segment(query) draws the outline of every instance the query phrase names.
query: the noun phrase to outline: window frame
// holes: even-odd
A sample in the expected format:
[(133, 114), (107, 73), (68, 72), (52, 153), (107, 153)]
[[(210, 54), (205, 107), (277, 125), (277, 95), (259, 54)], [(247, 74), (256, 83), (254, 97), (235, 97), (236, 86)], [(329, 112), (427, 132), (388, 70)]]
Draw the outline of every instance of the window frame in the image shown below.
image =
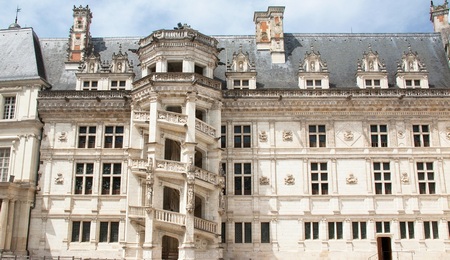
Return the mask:
[[(98, 235), (99, 239), (98, 243), (118, 243), (119, 241), (119, 233), (120, 229), (119, 228), (120, 224), (119, 221), (101, 221), (99, 225)], [(102, 230), (103, 232), (106, 224), (106, 234), (102, 233)]]
[(439, 228), (438, 221), (425, 221), (423, 222), (424, 232), (424, 239), (439, 239)]
[(270, 237), (270, 222), (262, 222), (260, 223), (261, 243), (269, 243), (271, 242)]
[[(235, 162), (234, 165), (234, 195), (242, 196), (252, 195), (252, 186), (253, 188), (252, 179), (252, 164), (249, 162)], [(246, 184), (251, 186), (248, 188), (246, 188)]]
[[(328, 163), (326, 162), (311, 162), (310, 165), (310, 174), (309, 174), (311, 179), (310, 184), (311, 182), (311, 195), (328, 195), (329, 193), (329, 184), (328, 167)], [(317, 178), (313, 177), (317, 175)]]
[(110, 90), (125, 90), (126, 88), (126, 80), (122, 80), (118, 79), (120, 80), (111, 80), (109, 86), (110, 84)]
[(378, 234), (382, 234), (391, 233), (390, 228), (391, 225), (390, 221), (376, 221), (375, 224), (375, 233)]
[[(416, 162), (416, 168), (417, 178), (418, 188), (419, 194), (436, 194), (437, 183), (436, 182), (436, 175), (434, 171), (434, 166), (433, 162)], [(431, 175), (432, 179), (429, 179)], [(423, 175), (423, 177), (420, 176)]]
[(251, 125), (234, 125), (233, 130), (233, 134), (234, 148), (250, 148), (252, 147), (251, 142)]
[[(92, 221), (72, 221), (71, 234), (71, 243), (81, 243), (90, 242), (91, 222)], [(78, 225), (77, 229), (76, 227), (77, 223)]]
[(74, 189), (73, 193), (77, 195), (92, 195), (93, 193), (94, 170), (94, 163), (91, 163), (79, 162), (75, 164), (75, 174)]
[(415, 222), (413, 221), (400, 221), (399, 223), (400, 239), (415, 239)]
[[(96, 144), (97, 126), (93, 126), (83, 125), (78, 127), (78, 137), (77, 148), (85, 149), (96, 148)], [(84, 129), (86, 130), (81, 130)]]
[(304, 222), (304, 232), (305, 240), (319, 240), (320, 228), (319, 222)]
[[(374, 184), (375, 194), (382, 195), (392, 195), (393, 182), (392, 178), (392, 174), (390, 168), (390, 162), (373, 162), (372, 166), (373, 164), (372, 170), (373, 168)], [(376, 179), (378, 174), (380, 178)]]
[(220, 143), (222, 149), (223, 148), (227, 148), (227, 125), (221, 125), (221, 140), (220, 138), (221, 145)]
[(0, 181), (3, 182), (7, 182), (9, 181), (11, 160), (11, 148), (9, 147), (0, 147)]
[(238, 244), (245, 244), (252, 243), (252, 223), (250, 222), (235, 222), (235, 243)]
[(320, 148), (327, 147), (326, 129), (326, 125), (324, 124), (320, 125), (320, 124), (315, 125), (311, 124), (312, 125), (308, 125), (308, 133), (309, 147), (312, 148)]
[(328, 239), (331, 240), (342, 240), (343, 238), (343, 222), (339, 222), (328, 222)]
[[(121, 188), (122, 172), (122, 163), (103, 163), (102, 167), (101, 186), (101, 194), (104, 195), (120, 195)], [(107, 167), (109, 167), (109, 171), (108, 169)], [(107, 180), (107, 182), (104, 181)], [(118, 183), (118, 188), (117, 186)]]
[(2, 101), (3, 101), (1, 105), (2, 105), (2, 111), (1, 109), (2, 114), (0, 115), (2, 115), (1, 119), (4, 120), (11, 120), (16, 118), (17, 98), (18, 97), (13, 95), (9, 96), (10, 95), (6, 96), (3, 96)]
[(367, 222), (365, 221), (356, 221), (352, 222), (352, 239), (356, 239), (360, 240), (367, 239)]
[(98, 90), (98, 80), (83, 80), (82, 83), (82, 90), (94, 91), (92, 90)]
[[(125, 127), (122, 125), (106, 125), (104, 128), (104, 143), (103, 148), (106, 148), (119, 149), (123, 148)], [(112, 131), (108, 133), (108, 129), (112, 129)], [(121, 128), (121, 133), (120, 131)]]
[[(431, 147), (431, 141), (430, 134), (431, 134), (430, 130), (430, 126), (427, 124), (419, 124), (415, 125), (412, 125), (413, 139), (413, 143), (414, 147)], [(425, 130), (423, 129), (426, 128)]]
[[(376, 147), (388, 147), (388, 126), (384, 124), (371, 124), (370, 127), (370, 139), (371, 147), (375, 148)], [(384, 140), (385, 142), (382, 141)]]

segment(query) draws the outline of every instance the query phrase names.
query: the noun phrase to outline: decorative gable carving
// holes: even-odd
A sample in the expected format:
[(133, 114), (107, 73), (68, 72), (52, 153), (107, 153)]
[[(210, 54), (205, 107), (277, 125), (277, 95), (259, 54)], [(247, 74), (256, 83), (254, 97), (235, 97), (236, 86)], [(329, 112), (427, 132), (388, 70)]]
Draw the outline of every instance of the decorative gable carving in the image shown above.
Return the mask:
[(377, 51), (373, 51), (371, 45), (368, 46), (368, 52), (364, 52), (362, 60), (358, 60), (357, 65), (357, 71), (356, 75), (358, 87), (363, 89), (366, 88), (389, 88), (388, 83), (386, 67), (384, 63), (380, 60), (379, 55)]
[(231, 63), (227, 63), (227, 71), (225, 74), (227, 78), (227, 89), (256, 89), (256, 77), (257, 73), (256, 72), (254, 63), (250, 61), (248, 52), (243, 53), (242, 49), (242, 45), (241, 45), (238, 52), (233, 53), (233, 57)]
[(128, 59), (128, 55), (125, 51), (125, 54), (122, 53), (121, 47), (120, 45), (118, 54), (113, 53), (112, 58), (112, 60), (110, 68), (110, 72), (113, 73), (132, 73), (133, 71), (133, 63)]
[(300, 62), (298, 75), (299, 79), (299, 87), (302, 89), (312, 88), (313, 89), (317, 88), (328, 89), (329, 87), (329, 75), (327, 65), (325, 61), (321, 59), (320, 51), (315, 51), (313, 46), (311, 46), (311, 51), (307, 51), (303, 60)]
[(407, 52), (402, 55), (402, 60), (398, 63), (396, 76), (397, 86), (400, 88), (428, 88), (428, 72), (424, 63), (420, 61), (419, 57), (417, 52), (413, 52), (410, 45)]

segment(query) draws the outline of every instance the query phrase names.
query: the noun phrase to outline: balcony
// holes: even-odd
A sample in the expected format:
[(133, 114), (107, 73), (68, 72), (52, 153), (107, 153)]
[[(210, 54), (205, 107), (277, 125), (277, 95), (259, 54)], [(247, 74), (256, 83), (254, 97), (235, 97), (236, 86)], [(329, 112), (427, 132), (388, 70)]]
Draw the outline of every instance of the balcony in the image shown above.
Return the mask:
[(148, 165), (148, 160), (146, 159), (132, 159), (131, 162), (131, 169), (132, 173), (143, 176), (147, 175), (146, 174), (147, 169)]
[[(210, 125), (196, 118), (195, 125), (196, 130), (210, 138), (216, 138), (216, 129)], [(205, 139), (204, 137), (203, 139)]]
[(150, 115), (148, 111), (133, 111), (133, 120), (134, 124), (140, 127), (148, 127), (149, 122), (150, 118)]
[(174, 112), (166, 111), (162, 110), (158, 110), (157, 120), (160, 126), (165, 129), (184, 132), (188, 118), (188, 116), (186, 115)]
[[(156, 172), (160, 171), (176, 173), (186, 173), (188, 170), (188, 164), (183, 162), (174, 161), (166, 160), (156, 160)], [(212, 172), (203, 169), (198, 167), (194, 167), (194, 172), (195, 178), (203, 181), (210, 184), (214, 185), (218, 184), (218, 175)], [(183, 175), (179, 175), (180, 177)]]
[[(129, 210), (128, 215), (129, 218), (134, 220), (144, 222), (144, 218), (147, 216), (147, 212), (151, 212), (151, 213), (155, 221), (181, 226), (186, 226), (186, 215), (176, 212), (158, 209), (154, 209), (150, 207), (140, 206), (129, 206)], [(214, 234), (217, 234), (217, 227), (218, 227), (217, 223), (207, 220), (201, 218), (195, 217), (194, 220), (194, 228), (199, 230)]]

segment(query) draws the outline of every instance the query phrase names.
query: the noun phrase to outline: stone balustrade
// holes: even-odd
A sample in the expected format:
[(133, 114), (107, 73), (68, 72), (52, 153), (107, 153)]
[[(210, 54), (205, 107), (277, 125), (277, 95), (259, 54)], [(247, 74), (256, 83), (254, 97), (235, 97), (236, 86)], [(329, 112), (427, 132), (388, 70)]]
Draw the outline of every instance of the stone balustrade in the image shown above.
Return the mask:
[(138, 121), (143, 122), (148, 121), (150, 120), (150, 116), (149, 112), (145, 111), (133, 111), (133, 119), (134, 121)]
[(175, 123), (186, 124), (188, 119), (187, 115), (182, 114), (168, 111), (160, 110), (158, 110), (158, 120), (166, 121), (171, 123)]
[(182, 173), (187, 171), (187, 164), (182, 162), (166, 160), (156, 160), (156, 170), (162, 170), (169, 171), (180, 172)]
[(182, 214), (175, 212), (157, 209), (154, 209), (154, 216), (155, 220), (168, 223), (175, 224), (183, 226), (185, 225), (185, 222), (186, 218), (184, 214)]
[(212, 137), (216, 137), (216, 129), (213, 127), (198, 119), (196, 119), (195, 126), (196, 129)]
[(146, 169), (148, 164), (148, 160), (146, 159), (132, 159), (131, 162), (131, 168), (134, 170)]
[(129, 211), (128, 213), (129, 217), (135, 217), (142, 218), (146, 216), (146, 209), (149, 207), (141, 206), (129, 206)]
[(198, 167), (195, 167), (194, 173), (195, 177), (195, 178), (200, 179), (209, 183), (216, 184), (217, 184), (217, 178), (218, 178), (217, 174), (208, 171)]
[(196, 217), (194, 219), (194, 228), (208, 232), (215, 234), (217, 234), (217, 223), (200, 218)]
[[(182, 87), (183, 88), (189, 90), (191, 89), (193, 84), (197, 84), (208, 87), (218, 90), (222, 90), (221, 82), (204, 76), (196, 73), (172, 72), (163, 72), (159, 73), (152, 73), (142, 79), (138, 80), (134, 83), (135, 89), (137, 89), (150, 83), (150, 84), (154, 85), (159, 82), (182, 83), (189, 83)], [(178, 89), (174, 86), (170, 86), (170, 89)], [(137, 92), (132, 95), (139, 95), (139, 92)], [(158, 90), (157, 85), (153, 89)]]

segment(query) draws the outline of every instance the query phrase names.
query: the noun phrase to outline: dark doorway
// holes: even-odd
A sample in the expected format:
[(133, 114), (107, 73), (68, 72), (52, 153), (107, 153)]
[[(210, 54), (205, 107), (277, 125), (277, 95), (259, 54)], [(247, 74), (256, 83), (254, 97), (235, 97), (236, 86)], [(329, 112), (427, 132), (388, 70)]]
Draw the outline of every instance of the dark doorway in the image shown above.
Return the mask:
[(179, 243), (177, 239), (169, 236), (163, 236), (162, 241), (162, 258), (163, 260), (174, 259), (178, 259), (178, 245)]
[(377, 239), (378, 257), (379, 260), (392, 260), (392, 256), (391, 239), (390, 237), (378, 237)]

